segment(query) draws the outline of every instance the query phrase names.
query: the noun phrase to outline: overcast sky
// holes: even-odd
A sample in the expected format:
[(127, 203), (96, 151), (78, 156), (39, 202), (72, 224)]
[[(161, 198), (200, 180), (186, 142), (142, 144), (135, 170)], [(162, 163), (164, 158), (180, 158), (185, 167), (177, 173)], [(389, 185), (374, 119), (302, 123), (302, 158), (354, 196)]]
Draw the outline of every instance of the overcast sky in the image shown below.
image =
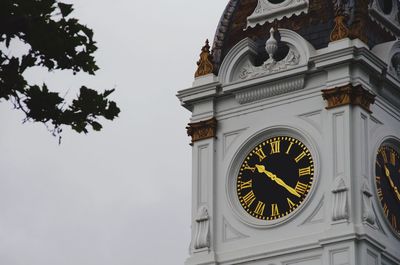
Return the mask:
[(191, 151), (185, 129), (191, 114), (181, 106), (175, 95), (177, 91), (191, 86), (200, 50), (206, 38), (212, 40), (220, 17), (228, 1), (200, 0), (116, 0), (112, 1), (92, 0), (69, 0), (75, 7), (74, 16), (94, 30), (99, 49), (95, 56), (100, 68), (95, 77), (84, 75), (73, 76), (70, 72), (49, 74), (39, 70), (31, 71), (27, 77), (32, 82), (41, 83), (45, 80), (51, 89), (67, 93), (68, 97), (74, 97), (81, 85), (101, 89), (117, 88), (112, 97), (118, 104), (122, 111), (119, 118), (113, 122), (104, 122), (104, 131), (80, 135), (69, 130), (64, 131), (61, 146), (42, 124), (22, 123), (24, 117), (20, 112), (13, 110), (10, 102), (0, 102), (0, 166), (0, 265), (171, 265), (182, 264), (187, 257), (190, 233), (191, 169)]

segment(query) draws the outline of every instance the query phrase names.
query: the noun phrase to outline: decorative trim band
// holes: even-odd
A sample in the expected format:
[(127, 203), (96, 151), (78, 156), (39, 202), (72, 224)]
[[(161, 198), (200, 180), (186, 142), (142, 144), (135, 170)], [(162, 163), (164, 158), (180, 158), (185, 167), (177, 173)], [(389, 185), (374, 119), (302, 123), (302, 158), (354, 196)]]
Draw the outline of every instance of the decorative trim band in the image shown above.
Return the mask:
[(374, 95), (360, 85), (354, 86), (349, 84), (344, 86), (327, 89), (322, 90), (322, 95), (324, 100), (327, 100), (328, 105), (325, 109), (330, 109), (345, 105), (350, 105), (359, 106), (364, 109), (370, 113), (372, 113), (369, 106), (375, 102), (375, 95)]
[(307, 14), (309, 9), (309, 0), (285, 0), (280, 3), (273, 3), (268, 0), (259, 0), (255, 10), (253, 12), (247, 19), (247, 28), (251, 27), (252, 29), (258, 25), (262, 26), (266, 23), (272, 23), (277, 20), (281, 20), (285, 17), (299, 16), (301, 13)]
[(291, 79), (287, 79), (277, 82), (271, 83), (273, 84), (268, 84), (262, 87), (249, 90), (241, 91), (243, 92), (239, 92), (234, 96), (239, 104), (243, 104), (248, 103), (266, 98), (291, 92), (305, 88), (304, 87), (304, 76), (299, 76), (301, 77), (296, 77)]
[(211, 138), (216, 137), (217, 121), (215, 117), (211, 118), (211, 119), (194, 123), (189, 123), (187, 127), (186, 126), (188, 136), (192, 137), (192, 144), (197, 141), (198, 141)]

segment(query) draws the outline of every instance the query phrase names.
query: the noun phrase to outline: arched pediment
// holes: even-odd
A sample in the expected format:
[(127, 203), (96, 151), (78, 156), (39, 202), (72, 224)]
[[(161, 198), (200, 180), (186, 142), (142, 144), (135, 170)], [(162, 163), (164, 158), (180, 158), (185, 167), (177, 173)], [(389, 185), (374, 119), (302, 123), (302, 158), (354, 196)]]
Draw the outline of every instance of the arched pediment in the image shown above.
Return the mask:
[[(255, 42), (248, 38), (244, 39), (232, 48), (226, 56), (221, 66), (219, 74), (219, 81), (223, 84), (233, 83), (280, 73), (284, 73), (285, 71), (307, 67), (310, 57), (314, 54), (315, 50), (305, 39), (295, 32), (287, 29), (278, 29), (278, 31), (280, 38), (275, 37), (274, 31), (271, 27), (271, 32), (270, 37), (266, 43), (265, 48), (270, 57), (263, 64), (258, 66), (254, 64), (255, 58), (258, 58), (262, 53)], [(284, 47), (286, 55), (282, 58), (278, 60), (274, 59), (275, 53), (277, 53), (278, 47)]]
[(388, 74), (392, 76), (398, 80), (400, 80), (400, 40), (395, 40), (397, 41), (393, 41), (377, 45), (372, 49), (372, 51), (375, 55), (383, 60), (387, 65), (387, 70)]

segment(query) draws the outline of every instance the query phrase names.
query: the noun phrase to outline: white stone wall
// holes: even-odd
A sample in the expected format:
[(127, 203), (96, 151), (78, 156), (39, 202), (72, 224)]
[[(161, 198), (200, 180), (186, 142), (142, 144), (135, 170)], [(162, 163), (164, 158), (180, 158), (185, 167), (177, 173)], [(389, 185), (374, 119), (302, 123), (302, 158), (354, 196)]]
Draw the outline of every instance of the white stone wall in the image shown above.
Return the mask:
[[(220, 77), (209, 75), (195, 80), (192, 88), (180, 91), (178, 95), (183, 105), (193, 112), (191, 123), (214, 117), (218, 120), (217, 138), (194, 142), (193, 151), (192, 230), (196, 224), (196, 215), (200, 207), (206, 207), (210, 216), (210, 247), (194, 250), (192, 241), (190, 256), (185, 264), (318, 265), (391, 265), (400, 264), (400, 239), (394, 236), (384, 218), (377, 199), (374, 181), (375, 172), (374, 163), (379, 145), (387, 139), (400, 139), (400, 97), (395, 90), (400, 88), (398, 79), (381, 75), (389, 63), (381, 59), (358, 40), (351, 41), (346, 39), (333, 43), (327, 48), (316, 51), (304, 40), (296, 34), (287, 30), (280, 30), (285, 32), (286, 41), (296, 48), (304, 60), (294, 67), (243, 81), (235, 78), (247, 55), (255, 54), (250, 41), (242, 42), (227, 55), (221, 67)], [(258, 142), (267, 137), (285, 134), (297, 137), (305, 143), (312, 153), (315, 163), (315, 183), (305, 203), (282, 222), (272, 225), (265, 225), (253, 220), (240, 208), (235, 196), (234, 184), (239, 165), (247, 152)], [(375, 104), (371, 106), (372, 114), (360, 107), (348, 105), (327, 110), (320, 90), (349, 84), (362, 86), (377, 95)], [(294, 79), (303, 80), (303, 85), (291, 89), (281, 84)], [(253, 93), (250, 100), (243, 101), (239, 97), (245, 93)], [(264, 93), (274, 88), (276, 93)]]

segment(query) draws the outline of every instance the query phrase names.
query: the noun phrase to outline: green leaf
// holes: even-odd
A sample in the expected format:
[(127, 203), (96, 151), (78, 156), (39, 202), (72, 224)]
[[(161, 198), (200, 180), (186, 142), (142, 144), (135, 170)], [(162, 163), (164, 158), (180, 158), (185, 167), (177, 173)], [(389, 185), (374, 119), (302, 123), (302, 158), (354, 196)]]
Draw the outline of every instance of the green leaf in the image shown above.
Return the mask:
[(105, 92), (103, 94), (104, 97), (107, 97), (115, 91), (115, 89), (110, 89), (112, 90), (105, 90)]
[[(78, 96), (69, 104), (58, 93), (50, 91), (46, 85), (39, 86), (34, 84), (28, 84), (23, 75), (26, 70), (33, 67), (45, 67), (48, 71), (59, 70), (71, 70), (75, 74), (82, 71), (94, 75), (98, 68), (93, 54), (97, 49), (96, 43), (93, 39), (93, 31), (84, 25), (80, 24), (77, 18), (67, 18), (73, 10), (73, 5), (59, 2), (55, 0), (0, 0), (0, 99), (10, 100), (17, 109), (21, 109), (26, 116), (24, 120), (45, 123), (53, 135), (57, 135), (61, 138), (62, 126), (68, 126), (79, 133), (88, 133), (89, 127), (98, 132), (103, 128), (99, 120), (104, 118), (111, 120), (118, 116), (120, 110), (115, 102), (108, 100), (107, 97), (114, 92), (114, 88), (100, 93), (95, 90), (82, 86)], [(13, 49), (14, 39), (19, 39), (31, 48), (19, 58), (11, 57), (7, 48)]]
[(93, 129), (93, 130), (98, 131), (100, 131), (102, 129), (102, 125), (100, 123), (94, 121), (90, 123), (92, 124), (91, 125)]
[(110, 100), (108, 108), (105, 112), (104, 115), (104, 117), (109, 120), (114, 120), (115, 117), (118, 117), (119, 112), (120, 114), (120, 110), (117, 106), (115, 102), (111, 101)]
[(72, 4), (68, 4), (62, 3), (59, 2), (58, 5), (59, 8), (63, 17), (67, 17), (73, 10), (73, 6)]

